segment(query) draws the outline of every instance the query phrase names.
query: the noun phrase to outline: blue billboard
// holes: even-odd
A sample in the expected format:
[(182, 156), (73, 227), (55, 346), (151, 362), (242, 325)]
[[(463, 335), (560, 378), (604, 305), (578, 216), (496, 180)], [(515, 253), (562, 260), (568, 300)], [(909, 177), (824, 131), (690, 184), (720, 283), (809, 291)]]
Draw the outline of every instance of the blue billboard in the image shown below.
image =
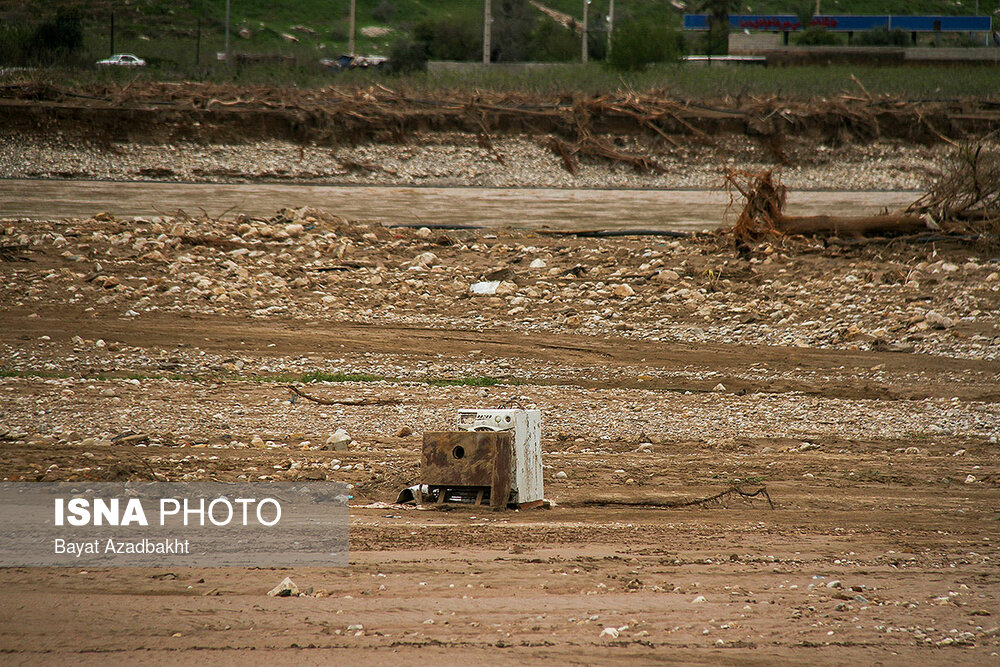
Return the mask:
[[(817, 15), (810, 21), (810, 26), (824, 27), (831, 31), (842, 32), (851, 32), (881, 29), (897, 29), (908, 32), (988, 32), (992, 29), (990, 16), (916, 16), (894, 15)], [(794, 32), (804, 29), (801, 22), (796, 15), (729, 15), (729, 22), (732, 29), (756, 31), (783, 32)], [(683, 24), (684, 30), (708, 30), (708, 15), (685, 14)]]

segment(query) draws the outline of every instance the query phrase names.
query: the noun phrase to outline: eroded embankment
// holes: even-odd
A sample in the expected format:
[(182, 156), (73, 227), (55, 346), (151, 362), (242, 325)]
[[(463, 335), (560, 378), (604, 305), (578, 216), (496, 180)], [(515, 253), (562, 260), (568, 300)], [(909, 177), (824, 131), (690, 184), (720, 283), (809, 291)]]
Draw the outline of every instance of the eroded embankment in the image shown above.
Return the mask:
[(666, 94), (633, 94), (567, 98), (493, 94), (440, 96), (428, 100), (381, 89), (345, 90), (332, 87), (309, 90), (194, 84), (149, 83), (140, 85), (68, 91), (45, 85), (9, 85), (0, 90), (0, 123), (21, 133), (79, 132), (109, 141), (165, 142), (192, 141), (211, 143), (273, 139), (334, 145), (367, 141), (400, 141), (417, 132), (463, 132), (476, 134), (487, 149), (494, 134), (552, 135), (552, 150), (564, 158), (570, 170), (577, 155), (593, 155), (626, 162), (641, 170), (656, 170), (656, 164), (617, 147), (602, 135), (649, 135), (673, 145), (715, 134), (741, 134), (759, 138), (781, 162), (783, 137), (807, 135), (825, 143), (882, 138), (924, 143), (967, 134), (982, 134), (1000, 126), (1000, 110), (989, 100), (908, 101), (896, 98), (845, 96), (807, 101), (751, 97), (708, 102), (678, 99)]

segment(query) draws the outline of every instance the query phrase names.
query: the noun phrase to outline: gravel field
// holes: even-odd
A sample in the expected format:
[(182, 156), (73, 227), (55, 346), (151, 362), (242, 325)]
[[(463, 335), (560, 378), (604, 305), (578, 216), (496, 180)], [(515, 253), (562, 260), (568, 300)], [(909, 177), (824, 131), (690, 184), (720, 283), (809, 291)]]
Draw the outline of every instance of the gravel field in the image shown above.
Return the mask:
[[(724, 165), (748, 170), (779, 169), (770, 153), (752, 138), (728, 135), (690, 142), (676, 149), (642, 138), (614, 138), (619, 147), (638, 151), (655, 159), (664, 169), (664, 174), (638, 174), (630, 167), (584, 158), (576, 175), (568, 173), (551, 150), (535, 139), (519, 136), (496, 138), (495, 152), (477, 145), (477, 136), (454, 133), (432, 134), (404, 144), (364, 144), (334, 148), (277, 141), (263, 141), (237, 145), (98, 143), (60, 137), (30, 137), (0, 133), (0, 178), (65, 178), (207, 182), (286, 181), (345, 184), (514, 187), (718, 188), (721, 183), (720, 170)], [(785, 147), (789, 165), (781, 168), (785, 184), (796, 190), (826, 189), (845, 190), (917, 190), (925, 188), (946, 152), (941, 145), (931, 147), (887, 141), (831, 147), (789, 137)]]
[[(530, 231), (393, 228), (343, 219), (336, 212), (294, 207), (266, 216), (117, 218), (114, 211), (63, 220), (0, 219), (0, 478), (4, 481), (339, 481), (351, 485), (349, 568), (0, 568), (0, 649), (10, 662), (316, 664), (497, 662), (579, 664), (896, 664), (915, 661), (993, 664), (1000, 652), (1000, 548), (1000, 268), (995, 247), (955, 241), (782, 238), (738, 248), (727, 232), (661, 237), (592, 238)], [(268, 142), (246, 146), (99, 146), (0, 138), (0, 177), (214, 180), (294, 179), (338, 183), (672, 187), (715, 187), (723, 154), (745, 169), (769, 164), (759, 147), (743, 139), (660, 153), (668, 173), (654, 177), (588, 163), (574, 179), (532, 139), (498, 139), (505, 164), (461, 135), (443, 135), (419, 144), (323, 149)], [(543, 484), (551, 509), (491, 512), (483, 508), (395, 505), (398, 490), (420, 481), (421, 433), (453, 426), (457, 409), (511, 403), (542, 409)], [(923, 188), (940, 149), (882, 143), (827, 149), (786, 146), (796, 167), (784, 173), (791, 188)], [(278, 598), (266, 594), (287, 575), (307, 594)], [(734, 487), (769, 495), (705, 501)]]

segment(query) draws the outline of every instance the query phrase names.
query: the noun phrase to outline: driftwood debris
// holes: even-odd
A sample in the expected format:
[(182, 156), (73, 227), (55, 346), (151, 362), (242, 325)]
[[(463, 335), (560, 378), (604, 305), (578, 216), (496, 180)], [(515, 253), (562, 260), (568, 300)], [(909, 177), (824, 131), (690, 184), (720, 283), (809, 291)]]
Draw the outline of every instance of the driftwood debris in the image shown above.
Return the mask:
[(697, 506), (705, 506), (717, 503), (723, 506), (727, 499), (736, 498), (749, 502), (754, 498), (764, 498), (772, 511), (775, 506), (765, 486), (760, 487), (752, 491), (746, 491), (734, 485), (722, 491), (707, 497), (688, 500), (668, 500), (621, 498), (592, 498), (583, 500), (579, 504), (584, 505), (654, 507), (661, 508), (683, 508)]
[(754, 242), (769, 236), (792, 235), (836, 235), (855, 236), (912, 234), (928, 228), (923, 216), (914, 212), (899, 212), (868, 216), (844, 216), (828, 215), (806, 216), (790, 216), (783, 213), (787, 190), (769, 171), (758, 173), (730, 169), (725, 172), (725, 179), (728, 187), (739, 192), (746, 201), (733, 229), (734, 234), (740, 242)]
[(913, 203), (906, 211), (924, 215), (932, 219), (941, 229), (958, 235), (971, 236), (990, 247), (1000, 245), (1000, 151), (996, 146), (987, 143), (988, 137), (974, 143), (954, 144), (955, 148), (943, 166), (942, 174), (925, 195)]
[(401, 403), (399, 399), (324, 399), (307, 394), (294, 385), (287, 385), (287, 388), (294, 394), (307, 400), (323, 405), (365, 406), (390, 405), (395, 405)]

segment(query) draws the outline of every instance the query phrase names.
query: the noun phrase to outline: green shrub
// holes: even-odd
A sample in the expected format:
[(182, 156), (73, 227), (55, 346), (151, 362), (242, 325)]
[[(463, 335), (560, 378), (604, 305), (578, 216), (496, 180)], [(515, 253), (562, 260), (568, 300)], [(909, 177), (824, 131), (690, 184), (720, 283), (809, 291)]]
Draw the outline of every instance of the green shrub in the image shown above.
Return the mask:
[(479, 22), (459, 19), (447, 19), (438, 21), (423, 21), (414, 26), (414, 41), (425, 43), (428, 58), (436, 60), (448, 60), (459, 61), (478, 60), (482, 54), (482, 27)]
[(859, 32), (854, 38), (852, 44), (860, 46), (906, 46), (910, 43), (908, 33), (898, 29), (879, 28), (871, 30)]
[(373, 19), (382, 23), (391, 23), (395, 16), (396, 12), (396, 4), (387, 0), (382, 0), (371, 12)]
[(802, 46), (834, 46), (840, 43), (838, 36), (824, 27), (818, 26), (810, 26), (796, 35), (795, 39), (795, 43)]
[(32, 30), (22, 25), (16, 25), (0, 24), (0, 64), (7, 65), (22, 65), (26, 63), (27, 57), (27, 48), (32, 36)]
[(427, 70), (428, 50), (426, 43), (402, 38), (394, 43), (389, 54), (388, 68), (390, 72), (399, 74)]
[(574, 30), (565, 27), (545, 17), (537, 23), (532, 35), (532, 50), (530, 56), (531, 60), (543, 62), (564, 62), (579, 59), (581, 46), (580, 40)]
[(615, 27), (612, 37), (612, 46), (607, 61), (612, 67), (622, 70), (639, 70), (650, 64), (673, 61), (678, 61), (683, 54), (683, 38), (680, 32), (666, 25), (634, 20), (630, 20)]
[(83, 47), (83, 34), (82, 17), (79, 10), (66, 10), (60, 9), (57, 14), (55, 20), (42, 23), (36, 30), (31, 39), (29, 47), (34, 54), (41, 56), (60, 54), (64, 55), (77, 51)]

